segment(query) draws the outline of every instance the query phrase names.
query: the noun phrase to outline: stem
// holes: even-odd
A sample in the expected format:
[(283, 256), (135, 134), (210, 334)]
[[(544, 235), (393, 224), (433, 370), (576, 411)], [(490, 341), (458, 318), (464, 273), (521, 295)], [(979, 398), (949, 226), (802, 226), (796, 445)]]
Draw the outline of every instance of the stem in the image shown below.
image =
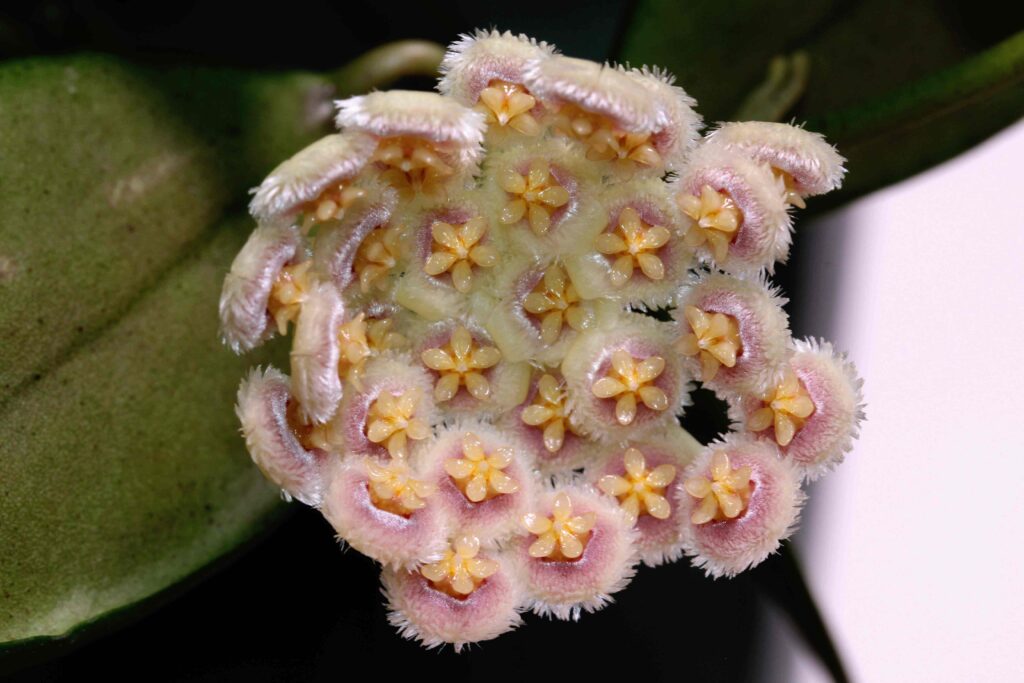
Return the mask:
[(415, 40), (404, 40), (386, 44), (371, 50), (329, 75), (330, 80), (335, 84), (340, 95), (345, 95), (368, 92), (373, 89), (385, 86), (403, 77), (414, 76), (435, 76), (446, 50), (440, 45), (429, 41)]
[(755, 120), (779, 122), (791, 110), (806, 89), (809, 67), (809, 58), (807, 53), (801, 51), (788, 56), (777, 56), (770, 62), (766, 80), (748, 95), (735, 114), (733, 120), (738, 121)]

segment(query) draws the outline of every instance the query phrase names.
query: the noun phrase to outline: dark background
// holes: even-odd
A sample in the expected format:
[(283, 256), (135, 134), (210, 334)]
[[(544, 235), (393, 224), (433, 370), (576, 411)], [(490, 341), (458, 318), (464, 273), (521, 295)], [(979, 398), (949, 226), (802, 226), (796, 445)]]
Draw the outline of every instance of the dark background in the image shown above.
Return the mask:
[[(430, 652), (400, 638), (386, 621), (375, 565), (357, 552), (340, 552), (329, 525), (315, 512), (294, 503), (293, 512), (249, 550), (226, 560), (211, 577), (186, 591), (182, 586), (150, 605), (145, 617), (125, 617), (113, 631), (72, 641), (62, 651), (38, 653), (10, 681), (50, 681), (131, 677), (151, 681), (235, 681), (338, 680), (356, 674), (355, 663), (390, 679), (416, 674), (460, 680), (470, 677), (493, 680), (601, 675), (644, 680), (754, 680), (773, 636), (762, 632), (765, 604), (782, 605), (827, 653), (827, 643), (789, 551), (732, 581), (711, 581), (683, 562), (653, 570), (642, 567), (630, 587), (616, 596), (615, 604), (574, 624), (527, 617), (525, 627), (456, 656), (450, 648)], [(253, 4), (41, 2), (0, 10), (0, 54), (7, 57), (86, 50), (120, 54), (138, 61), (278, 69), (329, 70), (386, 41), (421, 37), (445, 44), (478, 26), (509, 29), (555, 43), (566, 54), (602, 61), (612, 55), (630, 10), (630, 2), (604, 0), (583, 2), (483, 4), (465, 1), (401, 6), (387, 2), (286, 2), (262, 8)], [(727, 427), (721, 409), (700, 391), (698, 405), (689, 411), (685, 425), (705, 442)], [(787, 291), (801, 268), (800, 248), (776, 279)], [(427, 81), (404, 85), (430, 87)]]

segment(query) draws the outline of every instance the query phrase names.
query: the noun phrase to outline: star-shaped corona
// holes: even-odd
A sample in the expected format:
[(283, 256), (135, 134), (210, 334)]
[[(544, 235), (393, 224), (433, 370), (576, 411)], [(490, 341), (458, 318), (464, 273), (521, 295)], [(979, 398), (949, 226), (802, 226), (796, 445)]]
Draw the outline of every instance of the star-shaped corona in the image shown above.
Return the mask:
[(634, 208), (626, 207), (620, 214), (615, 231), (602, 233), (596, 240), (596, 247), (598, 251), (614, 259), (610, 272), (610, 278), (614, 287), (622, 287), (631, 279), (635, 267), (640, 269), (644, 276), (652, 280), (662, 280), (665, 275), (664, 265), (656, 251), (669, 241), (671, 234), (665, 227), (647, 225)]
[(436, 486), (430, 483), (414, 479), (406, 462), (400, 459), (396, 459), (385, 465), (370, 462), (367, 466), (371, 498), (378, 508), (406, 516), (426, 506), (426, 498), (436, 492)]
[(395, 458), (407, 458), (409, 440), (425, 440), (429, 434), (429, 426), (420, 418), (415, 416), (416, 404), (419, 398), (418, 388), (411, 388), (399, 395), (383, 392), (370, 406), (366, 422), (366, 436), (370, 442), (384, 444), (389, 454)]
[(683, 337), (680, 344), (680, 352), (687, 356), (699, 355), (702, 368), (702, 380), (707, 381), (713, 380), (721, 366), (734, 367), (741, 348), (738, 326), (735, 318), (721, 313), (708, 313), (694, 306), (686, 306), (684, 310), (684, 315), (693, 332)]
[(727, 193), (717, 191), (708, 185), (704, 185), (701, 189), (699, 196), (684, 194), (680, 196), (679, 203), (685, 215), (692, 220), (685, 237), (687, 246), (697, 247), (708, 243), (717, 261), (722, 262), (726, 260), (730, 243), (734, 238), (742, 219), (741, 213), (736, 204)]
[(457, 538), (441, 560), (424, 565), (420, 570), (421, 574), (440, 590), (447, 592), (457, 597), (469, 596), (484, 581), (499, 569), (496, 562), (477, 556), (480, 549), (480, 542), (477, 537), (468, 535)]
[(549, 517), (535, 513), (529, 513), (523, 517), (522, 522), (524, 528), (536, 537), (529, 548), (529, 555), (534, 558), (546, 558), (553, 561), (566, 561), (578, 559), (583, 553), (591, 531), (595, 524), (596, 516), (593, 512), (574, 516), (570, 497), (564, 493), (560, 493), (555, 496), (552, 513)]
[(616, 497), (631, 522), (635, 523), (641, 514), (648, 514), (657, 519), (667, 519), (671, 513), (671, 506), (664, 494), (666, 487), (676, 478), (676, 468), (670, 464), (661, 465), (649, 471), (641, 451), (635, 448), (629, 448), (624, 455), (625, 476), (619, 475), (606, 475), (598, 481), (598, 487), (605, 493)]
[(762, 396), (764, 406), (750, 415), (746, 426), (750, 431), (757, 432), (774, 428), (774, 438), (780, 446), (786, 446), (790, 444), (798, 430), (802, 428), (806, 419), (814, 412), (815, 407), (813, 402), (797, 376), (791, 372), (787, 372), (782, 382)]
[(719, 451), (712, 458), (711, 478), (697, 476), (686, 480), (684, 487), (690, 495), (701, 501), (699, 508), (692, 514), (691, 521), (695, 524), (704, 524), (713, 520), (734, 519), (746, 509), (750, 498), (750, 481), (751, 467), (731, 468), (728, 456), (725, 452)]
[(435, 249), (424, 265), (424, 271), (430, 276), (438, 276), (444, 273), (450, 273), (453, 286), (461, 293), (468, 293), (472, 285), (474, 268), (492, 268), (498, 260), (498, 253), (493, 247), (479, 243), (486, 232), (486, 221), (481, 217), (475, 217), (458, 226), (439, 221), (434, 223), (431, 229)]
[(460, 489), (469, 501), (477, 503), (490, 497), (514, 493), (519, 490), (519, 484), (504, 471), (513, 461), (512, 449), (502, 446), (487, 454), (478, 436), (472, 433), (466, 433), (462, 440), (462, 457), (448, 460), (445, 464), (445, 470), (457, 483)]
[(569, 421), (569, 410), (566, 404), (566, 393), (564, 388), (552, 374), (544, 374), (538, 381), (536, 395), (533, 402), (523, 410), (521, 418), (524, 423), (542, 430), (544, 448), (552, 453), (558, 452), (564, 444), (566, 429), (571, 427)]
[(421, 357), (424, 365), (440, 374), (434, 389), (434, 399), (440, 403), (452, 399), (463, 384), (472, 396), (479, 400), (487, 400), (491, 391), (489, 383), (482, 373), (498, 363), (501, 356), (497, 348), (475, 343), (470, 332), (463, 326), (455, 328), (447, 345), (424, 350)]
[(523, 301), (523, 309), (539, 319), (541, 324), (541, 341), (549, 346), (559, 339), (564, 325), (568, 324), (574, 330), (581, 331), (587, 328), (590, 322), (590, 313), (584, 307), (583, 302), (564, 270), (557, 262), (549, 266), (539, 282)]
[(551, 226), (551, 212), (569, 202), (570, 198), (569, 192), (552, 175), (550, 165), (542, 159), (536, 159), (531, 164), (524, 175), (513, 168), (506, 168), (499, 178), (500, 186), (509, 194), (509, 202), (502, 208), (500, 219), (503, 224), (515, 224), (527, 217), (531, 229), (536, 235), (544, 235)]
[[(851, 363), (824, 341), (792, 339), (781, 297), (767, 278), (790, 249), (793, 211), (842, 183), (844, 159), (821, 136), (795, 126), (767, 123), (727, 123), (704, 132), (693, 101), (667, 72), (574, 60), (531, 38), (491, 30), (464, 36), (447, 51), (437, 92), (381, 91), (338, 101), (337, 131), (286, 159), (255, 191), (250, 208), (258, 224), (226, 276), (219, 308), (223, 340), (236, 352), (245, 352), (276, 335), (293, 334), (290, 377), (273, 368), (255, 369), (240, 384), (236, 410), (250, 455), (266, 477), (288, 495), (320, 510), (348, 545), (380, 563), (391, 624), (428, 647), (452, 644), (456, 650), (518, 627), (525, 612), (567, 620), (604, 607), (627, 585), (641, 561), (653, 567), (685, 556), (712, 576), (731, 576), (765, 560), (794, 529), (806, 482), (832, 469), (850, 448), (863, 415), (860, 383)], [(697, 382), (727, 403), (735, 427), (717, 443), (701, 445), (682, 429), (679, 419)]]
[(635, 358), (626, 350), (618, 349), (611, 355), (611, 365), (608, 374), (596, 380), (591, 389), (595, 396), (602, 399), (615, 399), (615, 417), (621, 425), (630, 425), (637, 415), (638, 403), (653, 411), (665, 411), (669, 405), (668, 398), (663, 390), (653, 383), (663, 373), (665, 366), (665, 359), (659, 356), (652, 356), (639, 360)]

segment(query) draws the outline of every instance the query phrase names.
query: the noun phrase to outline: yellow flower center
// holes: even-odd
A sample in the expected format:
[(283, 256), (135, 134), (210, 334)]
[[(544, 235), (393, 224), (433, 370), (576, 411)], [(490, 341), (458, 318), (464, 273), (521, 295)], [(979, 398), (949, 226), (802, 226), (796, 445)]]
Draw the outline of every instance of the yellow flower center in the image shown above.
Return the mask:
[(353, 319), (343, 324), (339, 330), (340, 359), (339, 364), (339, 376), (351, 382), (358, 390), (362, 390), (362, 377), (367, 359), (379, 352), (397, 347), (404, 344), (406, 340), (402, 335), (392, 331), (393, 321), (389, 318), (368, 318), (362, 311)]
[(540, 132), (540, 125), (530, 112), (536, 106), (536, 100), (522, 85), (495, 79), (480, 92), (478, 108), (485, 112), (488, 124), (496, 124), (502, 127), (507, 126), (525, 135), (534, 136)]
[(493, 246), (479, 243), (486, 232), (486, 220), (482, 217), (477, 217), (457, 225), (437, 221), (432, 225), (433, 251), (424, 264), (424, 271), (429, 275), (437, 277), (446, 272), (450, 273), (453, 286), (460, 292), (468, 293), (472, 285), (473, 267), (486, 268), (494, 267), (498, 260), (498, 252)]
[(564, 444), (566, 428), (575, 433), (566, 403), (567, 395), (563, 385), (553, 375), (545, 374), (538, 381), (538, 388), (532, 404), (524, 409), (521, 416), (522, 421), (526, 424), (543, 430), (543, 440), (546, 450), (556, 454)]
[(721, 366), (731, 368), (735, 366), (738, 354), (742, 351), (738, 323), (734, 317), (720, 313), (709, 313), (694, 306), (685, 306), (684, 315), (692, 331), (680, 340), (680, 350), (683, 355), (690, 356), (700, 355), (702, 370), (701, 381), (708, 382), (713, 380)]
[(463, 458), (448, 459), (445, 463), (445, 469), (469, 501), (477, 503), (502, 495), (516, 493), (519, 489), (518, 483), (503, 471), (513, 462), (513, 450), (509, 447), (499, 447), (489, 454), (485, 453), (479, 437), (472, 433), (466, 433), (462, 440), (462, 448)]
[(340, 183), (338, 185), (327, 188), (320, 196), (308, 203), (307, 207), (304, 213), (301, 229), (304, 234), (308, 234), (314, 225), (335, 219), (339, 219), (344, 215), (344, 211), (359, 198), (365, 196), (365, 190)]
[(631, 424), (637, 415), (638, 399), (650, 410), (663, 411), (668, 408), (668, 398), (663, 390), (652, 384), (664, 371), (665, 361), (661, 356), (651, 356), (639, 362), (623, 349), (619, 349), (613, 352), (611, 359), (611, 367), (608, 375), (595, 381), (592, 387), (593, 394), (599, 398), (606, 399), (618, 397), (616, 403), (616, 420), (623, 426)]
[(371, 159), (385, 168), (380, 177), (405, 195), (421, 192), (428, 194), (437, 193), (445, 180), (454, 174), (455, 170), (445, 162), (441, 152), (433, 142), (419, 138), (404, 136), (397, 136), (381, 139)]
[(551, 223), (551, 215), (554, 210), (568, 203), (570, 197), (569, 193), (552, 175), (548, 162), (542, 159), (533, 160), (526, 175), (519, 174), (514, 168), (505, 168), (499, 177), (499, 184), (510, 196), (500, 215), (500, 221), (507, 225), (515, 224), (526, 216), (533, 232), (537, 235), (543, 235), (549, 230)]
[(663, 491), (676, 478), (676, 468), (668, 463), (648, 471), (643, 454), (637, 448), (628, 448), (624, 455), (624, 465), (627, 476), (605, 475), (598, 482), (598, 486), (604, 493), (616, 497), (633, 525), (641, 514), (648, 514), (657, 519), (667, 519), (671, 513), (671, 506)]
[(370, 406), (366, 421), (366, 434), (369, 441), (379, 444), (383, 442), (390, 455), (394, 458), (406, 458), (408, 454), (408, 440), (422, 440), (430, 435), (430, 427), (422, 418), (415, 417), (416, 407), (420, 399), (420, 390), (414, 386), (397, 395), (383, 391)]
[(371, 459), (367, 461), (370, 494), (373, 504), (378, 508), (405, 517), (426, 506), (425, 499), (436, 491), (436, 485), (413, 478), (408, 464), (403, 460), (397, 459), (382, 465)]
[(735, 237), (743, 218), (742, 213), (728, 193), (724, 191), (717, 191), (709, 185), (703, 185), (700, 196), (683, 194), (678, 199), (681, 210), (693, 221), (684, 236), (684, 243), (693, 249), (706, 244), (717, 262), (726, 262), (729, 246)]
[(464, 535), (455, 539), (451, 547), (440, 561), (423, 565), (420, 569), (420, 574), (430, 581), (434, 588), (457, 598), (464, 598), (473, 592), (489, 577), (498, 572), (499, 566), (495, 561), (479, 557), (480, 541), (476, 536)]
[(305, 422), (299, 414), (299, 403), (293, 399), (289, 399), (286, 408), (286, 419), (290, 429), (302, 446), (308, 450), (319, 449), (330, 453), (343, 446), (343, 438), (338, 427), (338, 423), (332, 420), (324, 423), (312, 424)]
[(747, 425), (748, 431), (757, 432), (774, 426), (774, 440), (781, 446), (787, 446), (803, 426), (806, 420), (815, 411), (815, 406), (804, 386), (794, 372), (788, 371), (781, 383), (761, 396), (763, 406), (748, 416)]
[(745, 510), (748, 504), (752, 488), (750, 479), (751, 467), (732, 468), (727, 454), (723, 451), (718, 451), (712, 457), (710, 478), (699, 475), (684, 481), (684, 489), (695, 498), (701, 500), (701, 504), (691, 515), (691, 522), (698, 525), (714, 520), (719, 521), (736, 518)]
[(634, 133), (620, 130), (612, 120), (607, 117), (584, 110), (572, 104), (565, 104), (559, 108), (552, 121), (553, 128), (560, 133), (583, 142), (587, 148), (586, 158), (597, 161), (616, 161), (632, 165), (657, 166), (662, 165), (662, 159), (651, 141), (651, 133)]
[(312, 283), (312, 277), (309, 271), (312, 264), (312, 260), (307, 260), (283, 268), (273, 283), (268, 301), (268, 308), (279, 334), (283, 335), (287, 333), (288, 324), (297, 320), (302, 304), (306, 299)]
[(453, 399), (462, 384), (472, 396), (478, 400), (486, 400), (490, 395), (490, 384), (481, 371), (492, 367), (500, 361), (501, 355), (498, 348), (476, 344), (470, 332), (464, 326), (459, 326), (453, 332), (448, 343), (444, 346), (425, 350), (421, 355), (423, 363), (429, 368), (441, 374), (434, 387), (434, 397), (437, 402), (444, 402)]
[(541, 327), (541, 340), (546, 344), (554, 344), (560, 336), (565, 322), (574, 330), (583, 331), (592, 324), (592, 315), (584, 305), (575, 287), (564, 269), (556, 262), (548, 267), (541, 279), (524, 300), (523, 307), (527, 313), (540, 319)]
[(627, 207), (620, 212), (617, 225), (611, 232), (605, 232), (597, 236), (595, 246), (599, 252), (614, 259), (609, 274), (612, 284), (617, 287), (621, 287), (627, 283), (632, 276), (637, 265), (645, 276), (651, 280), (662, 280), (665, 275), (664, 265), (657, 251), (667, 243), (671, 236), (669, 230), (662, 226), (646, 224), (637, 211), (631, 207)]
[(782, 180), (786, 189), (785, 199), (786, 203), (801, 209), (807, 208), (802, 195), (795, 189), (796, 182), (792, 175), (783, 170), (773, 166), (772, 165), (771, 169), (775, 177)]
[(397, 228), (383, 226), (374, 229), (361, 243), (354, 258), (353, 269), (359, 280), (361, 290), (364, 294), (369, 292), (372, 285), (376, 283), (381, 287), (384, 282), (383, 278), (396, 265), (400, 251), (400, 238)]
[(528, 550), (530, 557), (555, 561), (571, 561), (579, 558), (583, 553), (596, 521), (596, 514), (592, 512), (576, 516), (572, 515), (572, 504), (569, 495), (563, 491), (555, 496), (551, 518), (534, 512), (523, 516), (521, 523), (526, 530), (538, 537), (530, 546)]

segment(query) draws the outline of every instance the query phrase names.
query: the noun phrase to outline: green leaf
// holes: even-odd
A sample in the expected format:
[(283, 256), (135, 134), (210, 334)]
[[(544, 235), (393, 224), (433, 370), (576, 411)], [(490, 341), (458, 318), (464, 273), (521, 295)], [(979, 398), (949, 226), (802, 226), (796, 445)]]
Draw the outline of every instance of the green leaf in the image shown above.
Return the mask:
[(167, 589), (265, 529), (280, 511), (279, 494), (250, 463), (232, 410), (236, 388), (247, 367), (272, 361), (286, 368), (286, 344), (272, 344), (261, 352), (238, 359), (217, 341), (217, 303), (224, 274), (254, 225), (245, 213), (247, 190), (280, 161), (327, 131), (331, 113), (330, 98), (351, 81), (374, 82), (435, 68), (441, 52), (418, 43), (405, 67), (392, 50), (330, 78), (307, 74), (255, 74), (223, 69), (147, 69), (95, 55), (0, 64), (0, 375), (0, 548), (0, 643), (29, 645), (67, 634)]
[[(707, 122), (730, 120), (741, 107), (750, 112), (748, 95), (758, 92), (775, 57), (797, 53), (807, 55), (806, 89), (787, 115), (828, 137), (849, 160), (846, 185), (827, 203), (832, 204), (897, 181), (947, 159), (1019, 119), (1024, 106), (1024, 32), (999, 41), (952, 12), (950, 3), (922, 0), (903, 3), (812, 0), (767, 3), (748, 0), (730, 3), (699, 1), (679, 4), (670, 0), (641, 0), (622, 42), (621, 58), (630, 62), (662, 65), (677, 75), (680, 84), (696, 99)], [(990, 17), (985, 31), (1000, 26), (998, 17)]]
[(243, 208), (247, 188), (266, 170), (320, 133), (324, 119), (297, 126), (306, 117), (302, 108), (327, 82), (311, 76), (262, 79), (231, 71), (151, 71), (130, 67), (107, 57), (25, 61), (0, 67), (0, 217), (0, 258), (3, 264), (0, 309), (0, 408), (9, 406), (35, 378), (63, 362), (70, 350), (88, 343), (135, 303), (141, 292), (153, 286), (169, 268), (200, 243), (229, 207)]

